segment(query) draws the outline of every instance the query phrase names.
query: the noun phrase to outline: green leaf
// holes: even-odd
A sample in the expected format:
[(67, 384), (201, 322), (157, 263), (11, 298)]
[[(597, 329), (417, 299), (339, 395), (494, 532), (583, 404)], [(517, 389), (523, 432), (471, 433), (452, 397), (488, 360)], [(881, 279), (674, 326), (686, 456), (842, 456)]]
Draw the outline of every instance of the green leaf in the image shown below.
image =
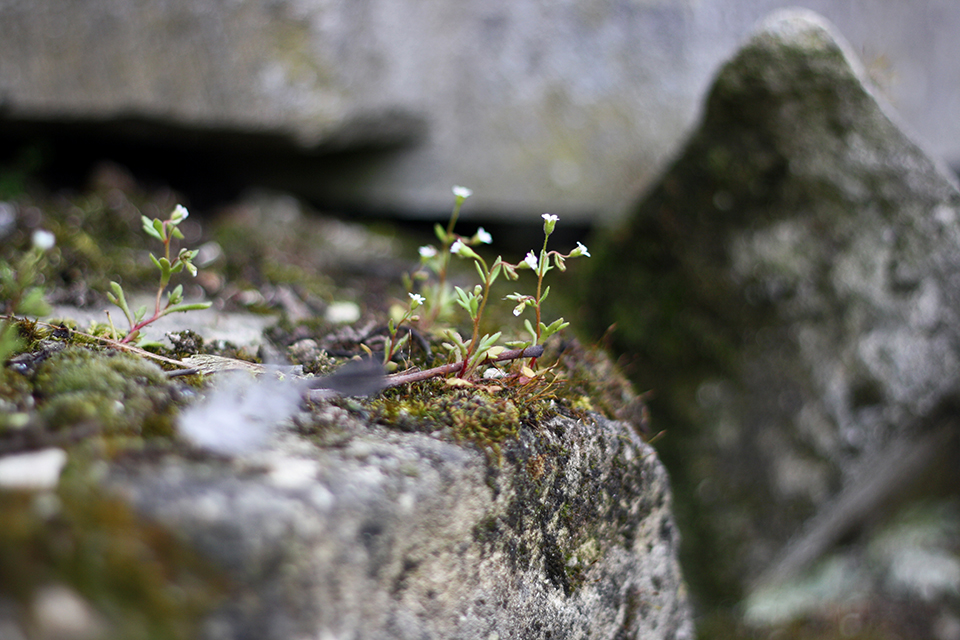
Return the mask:
[(446, 329), (441, 334), (441, 336), (446, 338), (455, 345), (458, 350), (465, 351), (467, 346), (462, 337), (458, 332), (452, 329)]
[(396, 341), (393, 345), (392, 349), (394, 353), (400, 349), (408, 342), (410, 337), (410, 333), (405, 333), (398, 339)]
[(168, 225), (170, 229), (171, 236), (181, 240), (185, 238), (183, 234), (175, 225)]
[(118, 283), (111, 281), (110, 285), (113, 293), (113, 299), (110, 300), (122, 310), (131, 327), (136, 324), (128, 305), (122, 288)]
[(526, 329), (534, 339), (534, 343), (537, 338), (537, 333), (534, 329), (529, 319), (525, 318), (524, 321), (524, 325)]
[(501, 271), (503, 263), (499, 255), (491, 269), (491, 273), (489, 283), (492, 284), (498, 277)]
[(476, 312), (478, 308), (478, 302), (475, 295), (466, 292), (458, 286), (455, 286), (455, 291), (458, 298), (456, 302), (470, 314), (471, 319), (475, 319)]
[(172, 274), (171, 267), (169, 260), (165, 257), (160, 258), (155, 260), (155, 264), (157, 264), (161, 272), (161, 281), (164, 287), (169, 280)]
[(147, 306), (141, 306), (136, 312), (134, 317), (135, 322), (132, 324), (139, 324), (146, 314), (147, 310)]
[(149, 256), (153, 264), (162, 272), (163, 268), (159, 260), (151, 253)]
[(174, 305), (178, 304), (182, 302), (183, 294), (182, 296), (183, 286), (178, 284), (173, 291), (168, 295), (168, 305)]
[(485, 351), (494, 346), (501, 336), (503, 332), (497, 332), (491, 335), (486, 335), (480, 340), (479, 350)]
[(155, 222), (160, 222), (157, 220), (152, 220), (146, 216), (141, 216), (142, 219), (143, 229), (147, 234), (156, 239), (162, 242), (163, 238), (160, 232), (155, 227)]
[(436, 223), (434, 228), (435, 234), (439, 241), (445, 244), (447, 241), (447, 234), (445, 229), (440, 223)]
[(547, 326), (541, 323), (541, 336), (544, 340), (549, 337), (568, 326), (569, 326), (569, 323), (564, 321), (562, 317)]
[(543, 292), (539, 301), (542, 304), (545, 299), (546, 299), (550, 292), (550, 285), (546, 286)]
[(490, 335), (484, 335), (480, 340), (478, 348), (472, 357), (469, 364), (472, 366), (486, 359), (488, 350), (495, 345), (501, 336), (501, 332)]
[(166, 242), (167, 239), (165, 235), (165, 231), (163, 221), (156, 219), (152, 219), (152, 226), (156, 233), (156, 237), (158, 237), (162, 242)]
[(164, 316), (169, 313), (182, 312), (207, 309), (211, 306), (212, 302), (200, 302), (198, 303), (187, 303), (174, 305), (167, 308), (163, 313)]
[(480, 277), (481, 281), (486, 282), (487, 276), (484, 272), (480, 263), (479, 260), (475, 260), (474, 264), (477, 271)]

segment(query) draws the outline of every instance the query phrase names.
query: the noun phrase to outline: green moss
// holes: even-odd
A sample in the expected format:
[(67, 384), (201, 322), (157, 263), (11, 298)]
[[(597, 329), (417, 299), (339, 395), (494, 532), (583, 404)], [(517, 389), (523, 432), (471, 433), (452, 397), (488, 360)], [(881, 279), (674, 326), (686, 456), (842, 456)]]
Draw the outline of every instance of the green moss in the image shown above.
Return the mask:
[(176, 409), (177, 389), (156, 365), (135, 355), (116, 352), (100, 352), (77, 347), (69, 347), (45, 360), (38, 369), (34, 381), (40, 419), (52, 430), (90, 422), (102, 428), (104, 433), (116, 435), (157, 436), (171, 436), (174, 430), (173, 419)]
[(201, 561), (164, 529), (137, 518), (125, 503), (107, 495), (86, 480), (74, 465), (66, 471), (56, 493), (0, 492), (0, 576), (0, 595), (11, 598), (26, 609), (38, 589), (55, 585), (68, 587), (89, 603), (108, 624), (104, 640), (157, 640), (196, 637), (198, 620), (226, 593), (226, 582), (214, 569)]
[(0, 372), (0, 437), (8, 429), (14, 429), (23, 428), (29, 419), (29, 411), (33, 408), (34, 404), (32, 393), (32, 388), (28, 380), (22, 375), (8, 368), (2, 368)]
[(496, 391), (488, 391), (479, 386), (453, 387), (440, 380), (432, 380), (410, 385), (406, 388), (388, 390), (370, 402), (374, 420), (383, 424), (404, 430), (429, 432), (445, 430), (456, 440), (471, 442), (491, 451), (500, 459), (500, 444), (518, 435), (522, 416), (513, 398), (514, 392), (501, 387)]

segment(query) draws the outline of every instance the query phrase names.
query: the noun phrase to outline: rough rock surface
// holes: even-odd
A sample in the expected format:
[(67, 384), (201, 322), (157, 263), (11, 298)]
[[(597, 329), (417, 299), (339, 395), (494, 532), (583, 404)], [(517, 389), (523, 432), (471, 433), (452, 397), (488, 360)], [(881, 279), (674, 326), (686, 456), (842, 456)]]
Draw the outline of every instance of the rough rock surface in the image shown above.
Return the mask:
[[(705, 602), (732, 602), (778, 558), (788, 540), (828, 504), (841, 504), (846, 492), (908, 460), (915, 442), (933, 451), (949, 451), (950, 428), (930, 418), (956, 394), (960, 319), (960, 198), (955, 181), (902, 130), (891, 111), (865, 83), (859, 64), (830, 26), (810, 12), (785, 12), (772, 17), (722, 69), (710, 92), (703, 120), (673, 165), (634, 211), (628, 224), (599, 251), (586, 308), (595, 308), (598, 332), (617, 322), (619, 347), (636, 355), (639, 387), (656, 390), (651, 406), (655, 421), (668, 433), (660, 450), (675, 482), (688, 578)], [(821, 551), (880, 510), (883, 496), (820, 541)]]
[[(150, 147), (140, 155), (175, 150), (172, 167), (195, 161), (197, 171), (227, 170), (333, 203), (420, 215), (447, 211), (450, 186), (464, 183), (476, 191), (473, 210), (508, 215), (615, 213), (652, 179), (694, 121), (698, 103), (713, 71), (760, 16), (790, 0), (685, 0), (570, 2), (420, 2), (404, 0), (264, 0), (65, 3), (48, 0), (1, 0), (0, 9), (0, 107), (9, 133), (23, 132), (28, 123), (56, 122), (91, 136), (73, 142), (102, 152), (110, 136)], [(952, 37), (960, 12), (939, 2), (929, 7), (880, 2), (848, 5), (822, 0), (807, 4), (826, 12), (893, 78), (888, 87), (914, 123), (956, 160), (954, 105), (956, 68)], [(314, 157), (338, 150), (352, 150), (351, 155)]]
[(523, 428), (518, 441), (504, 443), (501, 466), (481, 450), (417, 433), (403, 433), (361, 423), (348, 412), (330, 406), (320, 441), (285, 431), (267, 451), (226, 462), (192, 462), (177, 458), (112, 466), (106, 481), (141, 512), (169, 527), (224, 570), (240, 590), (205, 623), (205, 638), (293, 639), (298, 638), (692, 638), (692, 625), (676, 557), (678, 537), (671, 515), (667, 477), (654, 452), (624, 424), (596, 417), (583, 421), (557, 417), (538, 430)]

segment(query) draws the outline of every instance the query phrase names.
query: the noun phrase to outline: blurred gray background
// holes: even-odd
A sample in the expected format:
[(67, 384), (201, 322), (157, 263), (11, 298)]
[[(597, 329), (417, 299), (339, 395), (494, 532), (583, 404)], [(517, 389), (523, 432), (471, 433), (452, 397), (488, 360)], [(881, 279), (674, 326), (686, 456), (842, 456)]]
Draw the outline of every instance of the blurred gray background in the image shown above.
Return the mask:
[(150, 170), (189, 192), (258, 184), (292, 191), (328, 208), (411, 217), (433, 217), (449, 210), (451, 185), (464, 184), (476, 191), (468, 215), (526, 221), (547, 210), (585, 222), (615, 218), (662, 170), (695, 120), (712, 75), (761, 18), (784, 6), (803, 6), (821, 13), (845, 36), (880, 89), (929, 151), (954, 166), (960, 166), (960, 64), (955, 39), (960, 29), (960, 4), (946, 0), (825, 0), (790, 3), (777, 0), (277, 0), (92, 0), (64, 3), (57, 0), (0, 0), (0, 137), (8, 153), (25, 141), (45, 139), (60, 165), (69, 169), (109, 156), (136, 169)]

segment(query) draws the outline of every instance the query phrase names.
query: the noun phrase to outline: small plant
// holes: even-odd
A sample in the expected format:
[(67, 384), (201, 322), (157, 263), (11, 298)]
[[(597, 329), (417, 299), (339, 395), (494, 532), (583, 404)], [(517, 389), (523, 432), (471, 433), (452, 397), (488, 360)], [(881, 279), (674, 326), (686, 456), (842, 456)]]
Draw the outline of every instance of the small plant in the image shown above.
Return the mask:
[(476, 285), (471, 293), (459, 287), (454, 288), (457, 296), (456, 303), (468, 312), (472, 322), (472, 337), (465, 341), (459, 333), (451, 329), (443, 333), (451, 342), (444, 343), (444, 347), (458, 354), (464, 363), (458, 377), (463, 378), (481, 362), (489, 357), (496, 357), (497, 353), (496, 342), (500, 339), (502, 332), (480, 336), (480, 322), (489, 296), (490, 288), (503, 270), (512, 280), (518, 277), (512, 264), (504, 263), (499, 255), (489, 268), (486, 261), (463, 241), (459, 239), (450, 247), (450, 252), (463, 258), (472, 259), (483, 284)]
[(550, 288), (543, 285), (545, 275), (555, 267), (564, 272), (566, 269), (565, 260), (578, 257), (590, 257), (588, 250), (582, 243), (578, 242), (577, 247), (567, 254), (547, 250), (548, 241), (559, 219), (556, 215), (546, 213), (541, 216), (544, 220), (544, 243), (537, 258), (532, 251), (528, 252), (524, 260), (517, 268), (528, 268), (536, 272), (537, 276), (536, 296), (532, 296), (519, 293), (510, 294), (506, 298), (517, 303), (513, 311), (515, 316), (520, 316), (527, 307), (533, 307), (535, 311), (535, 325), (531, 325), (529, 319), (524, 320), (525, 328), (532, 338), (532, 342), (523, 342), (509, 343), (513, 346), (529, 346), (539, 344), (570, 324), (561, 317), (549, 325), (542, 322), (542, 304), (549, 294)]
[[(129, 332), (118, 341), (122, 343), (135, 342), (140, 336), (141, 329), (162, 317), (171, 313), (205, 309), (210, 306), (211, 302), (183, 303), (182, 285), (178, 285), (167, 295), (166, 304), (163, 303), (163, 295), (173, 275), (186, 269), (192, 276), (196, 276), (197, 270), (192, 263), (198, 253), (182, 247), (171, 263), (171, 243), (174, 238), (183, 240), (184, 236), (177, 226), (189, 216), (187, 209), (181, 205), (177, 205), (168, 220), (151, 219), (142, 215), (143, 229), (147, 234), (163, 243), (164, 247), (164, 256), (158, 259), (151, 252), (150, 259), (160, 272), (160, 278), (153, 315), (146, 319), (147, 307), (142, 305), (135, 313), (131, 312), (121, 285), (116, 282), (111, 281), (111, 292), (107, 293), (108, 300), (122, 310), (130, 326)], [(113, 329), (114, 337), (119, 338), (117, 331)]]
[[(428, 311), (420, 323), (420, 329), (429, 330), (437, 319), (449, 315), (450, 301), (463, 308), (471, 318), (472, 330), (470, 338), (465, 340), (455, 329), (447, 328), (435, 332), (447, 340), (443, 344), (462, 364), (458, 372), (459, 377), (468, 378), (482, 362), (497, 359), (506, 349), (497, 345), (503, 332), (480, 335), (481, 322), (492, 286), (502, 272), (511, 280), (518, 280), (518, 270), (529, 269), (537, 273), (536, 295), (514, 293), (506, 297), (515, 302), (514, 315), (519, 316), (528, 306), (535, 309), (535, 321), (523, 320), (531, 340), (506, 343), (521, 353), (526, 348), (538, 345), (570, 324), (560, 318), (549, 324), (542, 322), (542, 306), (551, 289), (543, 284), (547, 273), (555, 267), (564, 272), (566, 259), (590, 255), (586, 247), (578, 242), (577, 247), (567, 254), (548, 250), (548, 240), (560, 218), (551, 214), (543, 214), (545, 239), (538, 258), (531, 250), (519, 264), (506, 263), (499, 255), (490, 266), (472, 247), (493, 242), (491, 236), (481, 226), (473, 237), (465, 238), (455, 233), (455, 224), (463, 201), (473, 193), (464, 187), (454, 187), (455, 203), (452, 216), (446, 228), (436, 224), (435, 232), (441, 243), (441, 250), (429, 245), (420, 248), (421, 266), (413, 278), (408, 280), (408, 288), (412, 288), (415, 280), (428, 280), (430, 270), (436, 275), (435, 281), (424, 286), (430, 290)], [(470, 291), (456, 286), (451, 290), (446, 281), (450, 255), (473, 260), (481, 282)], [(533, 376), (533, 371), (526, 370), (524, 375)], [(531, 357), (531, 367), (535, 361), (535, 357)]]
[[(421, 265), (413, 276), (413, 280), (426, 281), (429, 277), (428, 271), (435, 273), (435, 281), (425, 284), (426, 303), (425, 310), (419, 322), (420, 329), (428, 330), (439, 318), (449, 317), (453, 309), (453, 293), (447, 282), (448, 267), (453, 245), (458, 242), (468, 247), (492, 243), (492, 236), (481, 226), (471, 238), (465, 238), (455, 233), (454, 229), (462, 206), (465, 200), (472, 195), (472, 191), (466, 187), (456, 186), (452, 190), (455, 197), (454, 207), (446, 228), (439, 224), (435, 224), (434, 231), (440, 243), (439, 250), (431, 244), (420, 247), (419, 252)], [(407, 281), (407, 288), (412, 290), (413, 282)]]
[(425, 303), (425, 299), (422, 295), (414, 293), (409, 293), (410, 302), (407, 308), (396, 321), (391, 317), (387, 324), (388, 335), (384, 349), (384, 357), (383, 364), (389, 370), (395, 368), (395, 364), (391, 362), (395, 354), (409, 341), (410, 335), (409, 331), (398, 337), (399, 330), (404, 322), (411, 322), (420, 319), (413, 312)]
[[(43, 280), (42, 271), (47, 252), (55, 246), (55, 237), (51, 232), (37, 228), (32, 235), (32, 246), (30, 250), (21, 255), (14, 265), (0, 260), (0, 301), (5, 315), (10, 316), (16, 315), (41, 316), (47, 315), (50, 311), (42, 284)], [(16, 324), (6, 319), (0, 326), (0, 363), (4, 362), (23, 346)]]

